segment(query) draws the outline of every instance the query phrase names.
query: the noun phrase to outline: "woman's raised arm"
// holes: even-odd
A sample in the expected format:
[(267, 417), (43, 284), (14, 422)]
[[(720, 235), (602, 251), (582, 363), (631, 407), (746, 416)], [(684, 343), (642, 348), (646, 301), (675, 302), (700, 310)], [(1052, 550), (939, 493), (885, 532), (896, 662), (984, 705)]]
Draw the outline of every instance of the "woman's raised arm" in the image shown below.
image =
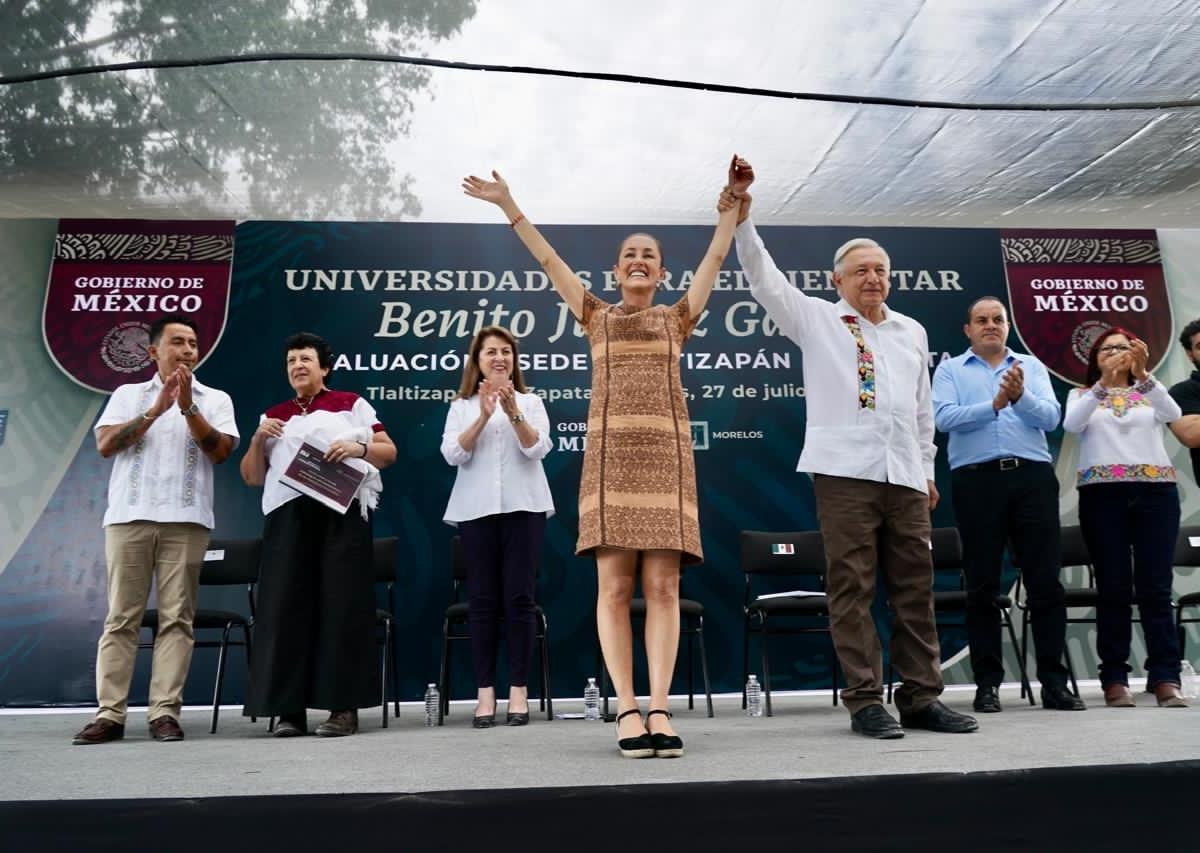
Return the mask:
[(549, 243), (524, 215), (513, 199), (507, 183), (494, 169), (491, 182), (473, 175), (463, 178), (462, 188), (467, 195), (496, 204), (505, 215), (516, 234), (546, 273), (555, 289), (578, 320), (582, 315), (585, 288), (574, 272), (557, 254)]
[[(704, 311), (719, 272), (729, 251), (739, 215), (741, 197), (754, 180), (753, 170), (748, 162), (735, 154), (730, 163), (727, 184), (722, 193), (732, 197), (725, 199), (726, 203), (719, 204), (720, 215), (712, 239), (704, 257), (697, 268), (687, 293), (689, 313), (692, 319), (698, 318)], [(732, 203), (736, 199), (739, 203)]]

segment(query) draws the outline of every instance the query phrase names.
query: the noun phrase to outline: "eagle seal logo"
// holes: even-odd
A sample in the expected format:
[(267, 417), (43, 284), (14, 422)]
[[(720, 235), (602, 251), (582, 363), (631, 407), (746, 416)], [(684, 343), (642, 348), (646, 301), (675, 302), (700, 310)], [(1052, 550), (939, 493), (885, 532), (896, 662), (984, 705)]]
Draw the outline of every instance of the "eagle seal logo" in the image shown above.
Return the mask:
[(101, 360), (112, 370), (121, 373), (136, 373), (146, 367), (151, 361), (148, 351), (149, 343), (149, 324), (137, 321), (128, 321), (115, 326), (103, 337), (100, 347)]

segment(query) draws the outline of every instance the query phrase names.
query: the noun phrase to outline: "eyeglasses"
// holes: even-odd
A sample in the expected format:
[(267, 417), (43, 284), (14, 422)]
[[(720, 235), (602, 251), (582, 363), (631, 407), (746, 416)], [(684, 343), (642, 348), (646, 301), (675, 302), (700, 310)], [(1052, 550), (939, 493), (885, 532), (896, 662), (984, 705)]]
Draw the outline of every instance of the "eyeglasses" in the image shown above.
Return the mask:
[(1127, 352), (1133, 348), (1128, 345), (1123, 345), (1115, 344), (1113, 345), (1107, 345), (1100, 347), (1098, 351), (1099, 353), (1108, 355), (1116, 353)]

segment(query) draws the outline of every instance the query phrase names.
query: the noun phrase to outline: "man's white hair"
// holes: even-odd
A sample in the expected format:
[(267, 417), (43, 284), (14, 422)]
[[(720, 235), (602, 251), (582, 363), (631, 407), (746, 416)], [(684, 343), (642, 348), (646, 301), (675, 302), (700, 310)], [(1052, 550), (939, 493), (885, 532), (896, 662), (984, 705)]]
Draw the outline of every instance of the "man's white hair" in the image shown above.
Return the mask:
[(891, 267), (890, 262), (890, 257), (880, 244), (869, 238), (860, 237), (852, 239), (841, 245), (834, 254), (833, 271), (841, 274), (845, 256), (856, 249), (869, 248), (877, 249), (883, 253), (889, 272)]

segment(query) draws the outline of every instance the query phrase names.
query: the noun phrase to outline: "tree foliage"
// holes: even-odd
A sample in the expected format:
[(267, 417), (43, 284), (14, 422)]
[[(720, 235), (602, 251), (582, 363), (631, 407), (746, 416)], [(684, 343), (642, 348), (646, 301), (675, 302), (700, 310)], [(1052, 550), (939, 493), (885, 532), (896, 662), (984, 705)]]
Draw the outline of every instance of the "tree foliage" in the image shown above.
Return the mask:
[[(256, 216), (319, 219), (332, 217), (393, 218), (419, 214), (421, 205), (410, 189), (412, 179), (389, 159), (386, 148), (408, 132), (415, 98), (429, 86), (429, 71), (412, 65), (333, 60), (301, 62), (274, 62), (100, 74), (0, 86), (0, 181), (16, 185), (43, 185), (52, 192), (56, 181), (97, 196), (122, 195), (186, 205), (201, 214), (245, 210)], [(417, 56), (428, 43), (451, 36), (475, 13), (475, 0), (257, 0), (105, 2), (101, 0), (35, 0), (4, 5), (0, 18), (6, 49), (0, 52), (0, 75), (136, 60), (178, 60), (272, 52), (367, 52)]]

